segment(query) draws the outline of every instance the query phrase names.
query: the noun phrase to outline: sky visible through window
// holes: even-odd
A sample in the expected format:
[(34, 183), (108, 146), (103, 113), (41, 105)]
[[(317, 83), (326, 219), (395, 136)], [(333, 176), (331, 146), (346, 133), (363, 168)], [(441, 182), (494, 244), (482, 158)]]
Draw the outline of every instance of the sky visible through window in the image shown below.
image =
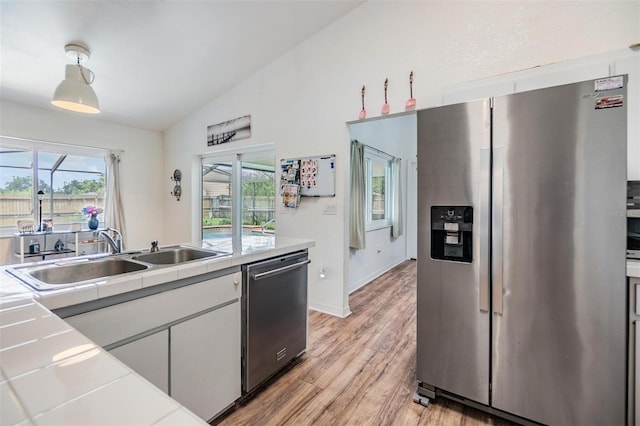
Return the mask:
[[(90, 157), (71, 155), (67, 155), (53, 175), (53, 186), (54, 192), (61, 192), (66, 184), (73, 181), (96, 180), (100, 174), (105, 174), (105, 162), (103, 157)], [(16, 177), (27, 178), (31, 177), (31, 170), (33, 159), (33, 155), (31, 151), (6, 150), (0, 151), (0, 189), (4, 190)], [(47, 152), (38, 152), (38, 178), (50, 186), (51, 174), (50, 170), (60, 158), (62, 154)]]
[[(83, 220), (82, 208), (86, 205), (93, 205), (105, 209), (106, 162), (104, 157), (66, 154), (46, 151), (0, 148), (0, 227), (9, 227), (24, 219), (42, 220), (49, 219), (52, 225), (68, 224)], [(36, 174), (37, 186), (33, 183), (34, 151), (36, 155), (38, 169)], [(35, 202), (35, 193), (41, 189), (45, 195), (42, 202)], [(38, 218), (41, 204), (42, 217)]]

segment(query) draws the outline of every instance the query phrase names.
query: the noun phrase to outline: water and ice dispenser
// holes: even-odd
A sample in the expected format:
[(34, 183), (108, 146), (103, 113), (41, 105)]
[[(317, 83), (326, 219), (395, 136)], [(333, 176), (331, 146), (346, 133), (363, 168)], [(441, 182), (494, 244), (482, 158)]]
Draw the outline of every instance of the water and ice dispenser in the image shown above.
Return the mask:
[(431, 258), (435, 259), (472, 263), (472, 250), (473, 210), (472, 206), (431, 206)]

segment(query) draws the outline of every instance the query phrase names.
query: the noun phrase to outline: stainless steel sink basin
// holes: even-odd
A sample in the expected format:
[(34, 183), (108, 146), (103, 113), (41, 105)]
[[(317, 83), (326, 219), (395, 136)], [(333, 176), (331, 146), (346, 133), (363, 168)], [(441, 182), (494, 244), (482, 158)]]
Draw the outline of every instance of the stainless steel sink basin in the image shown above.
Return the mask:
[(162, 247), (158, 252), (147, 252), (142, 254), (134, 253), (125, 253), (108, 257), (90, 258), (81, 258), (56, 262), (48, 262), (41, 264), (19, 266), (7, 269), (8, 272), (35, 289), (40, 291), (57, 289), (76, 285), (81, 282), (96, 279), (111, 277), (134, 272), (143, 271), (148, 269), (179, 264), (191, 261), (228, 255), (229, 253), (183, 246)]
[(69, 286), (83, 281), (140, 271), (148, 269), (149, 266), (126, 259), (116, 258), (105, 258), (80, 261), (61, 262), (51, 265), (10, 269), (9, 272), (37, 290), (49, 290)]
[(226, 254), (218, 252), (187, 247), (170, 247), (168, 248), (164, 248), (159, 251), (133, 256), (132, 258), (141, 262), (145, 262), (155, 265), (169, 265), (182, 263), (194, 260), (204, 259), (221, 255)]

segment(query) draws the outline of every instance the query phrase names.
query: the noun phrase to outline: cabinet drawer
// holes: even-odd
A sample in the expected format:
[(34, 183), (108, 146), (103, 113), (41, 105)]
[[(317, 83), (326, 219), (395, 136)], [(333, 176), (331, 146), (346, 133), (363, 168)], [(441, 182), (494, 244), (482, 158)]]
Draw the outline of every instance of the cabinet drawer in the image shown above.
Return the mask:
[(103, 347), (135, 335), (170, 323), (193, 314), (241, 297), (241, 273), (234, 273), (228, 275), (126, 302), (65, 318), (67, 322), (98, 344)]

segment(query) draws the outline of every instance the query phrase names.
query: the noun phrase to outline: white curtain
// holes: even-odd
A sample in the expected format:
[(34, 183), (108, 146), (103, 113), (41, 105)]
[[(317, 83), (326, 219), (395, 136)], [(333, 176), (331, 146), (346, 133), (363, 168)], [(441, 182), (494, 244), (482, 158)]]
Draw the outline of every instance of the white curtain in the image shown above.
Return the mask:
[(403, 234), (403, 222), (402, 217), (403, 213), (402, 208), (401, 174), (401, 159), (395, 157), (392, 164), (392, 201), (391, 224), (392, 224), (391, 231), (392, 238), (397, 238)]
[(350, 180), (350, 204), (349, 237), (349, 247), (356, 249), (365, 249), (365, 222), (366, 194), (365, 181), (364, 158), (364, 145), (355, 140), (351, 140)]
[(120, 157), (120, 153), (116, 152), (111, 152), (107, 158), (107, 190), (106, 211), (105, 215), (108, 226), (117, 229), (122, 235), (122, 248), (125, 249), (126, 231), (123, 206), (120, 188), (120, 173), (119, 169)]

